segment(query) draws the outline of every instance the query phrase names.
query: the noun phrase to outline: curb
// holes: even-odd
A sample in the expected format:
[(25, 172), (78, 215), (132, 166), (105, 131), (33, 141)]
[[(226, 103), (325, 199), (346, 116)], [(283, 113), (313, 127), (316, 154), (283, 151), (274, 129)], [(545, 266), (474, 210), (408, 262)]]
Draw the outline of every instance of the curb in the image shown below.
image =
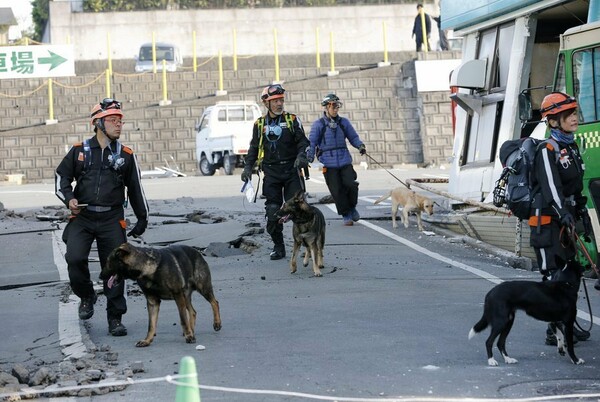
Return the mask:
[(442, 228), (430, 223), (430, 226), (434, 232), (438, 233), (447, 237), (458, 239), (462, 242), (472, 247), (481, 249), (502, 259), (511, 267), (517, 269), (522, 269), (530, 271), (538, 271), (534, 266), (534, 262), (528, 257), (520, 257), (511, 252), (465, 235), (460, 235), (451, 230)]

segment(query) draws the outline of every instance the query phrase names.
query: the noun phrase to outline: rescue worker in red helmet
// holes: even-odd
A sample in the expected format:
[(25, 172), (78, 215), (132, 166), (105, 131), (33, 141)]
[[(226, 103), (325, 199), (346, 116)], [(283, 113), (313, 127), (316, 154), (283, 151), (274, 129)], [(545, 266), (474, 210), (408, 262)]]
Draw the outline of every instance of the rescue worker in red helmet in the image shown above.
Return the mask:
[[(137, 237), (144, 233), (148, 222), (148, 206), (141, 183), (140, 169), (133, 151), (119, 142), (124, 118), (120, 102), (107, 97), (93, 107), (91, 113), (91, 122), (95, 135), (81, 143), (73, 145), (56, 169), (56, 195), (70, 209), (72, 216), (63, 233), (63, 239), (67, 246), (65, 258), (68, 266), (70, 285), (74, 293), (81, 299), (78, 310), (79, 318), (85, 320), (93, 316), (96, 297), (88, 264), (88, 257), (93, 241), (96, 241), (101, 268), (105, 265), (111, 251), (126, 242), (126, 231), (127, 224), (124, 217), (125, 196), (126, 192), (138, 221), (127, 235)], [(124, 336), (128, 331), (122, 323), (122, 317), (127, 310), (123, 281), (109, 288), (107, 278), (103, 280), (104, 293), (107, 298), (107, 315), (109, 331), (112, 336)], [(71, 186), (75, 180), (75, 187)]]
[(253, 134), (245, 161), (245, 165), (241, 178), (244, 182), (251, 181), (253, 168), (256, 167), (264, 173), (263, 182), (263, 194), (266, 198), (265, 207), (267, 222), (266, 229), (275, 244), (269, 258), (276, 261), (286, 256), (283, 235), (283, 226), (276, 214), (286, 200), (291, 198), (299, 191), (304, 190), (304, 185), (298, 169), (308, 168), (308, 160), (306, 154), (306, 150), (309, 145), (300, 119), (295, 115), (284, 111), (285, 89), (279, 84), (273, 84), (263, 89), (261, 93), (261, 99), (267, 111), (265, 115), (258, 118), (253, 127)]
[[(586, 207), (587, 199), (582, 193), (584, 188), (583, 181), (585, 166), (581, 157), (574, 135), (579, 123), (577, 99), (562, 92), (554, 92), (543, 98), (540, 111), (547, 124), (551, 140), (546, 141), (539, 146), (536, 152), (534, 172), (532, 183), (533, 189), (532, 195), (533, 199), (531, 215), (529, 222), (531, 233), (531, 245), (535, 250), (538, 266), (544, 278), (555, 280), (559, 279), (561, 271), (567, 264), (583, 271), (583, 268), (576, 259), (576, 251), (574, 247), (564, 247), (561, 243), (561, 229), (566, 228), (574, 230), (576, 222), (580, 222), (583, 227), (585, 237), (589, 237), (592, 233), (591, 221)], [(587, 340), (591, 334), (587, 331), (579, 331), (576, 327), (574, 334), (577, 340)], [(545, 344), (556, 345), (556, 338), (549, 326)]]

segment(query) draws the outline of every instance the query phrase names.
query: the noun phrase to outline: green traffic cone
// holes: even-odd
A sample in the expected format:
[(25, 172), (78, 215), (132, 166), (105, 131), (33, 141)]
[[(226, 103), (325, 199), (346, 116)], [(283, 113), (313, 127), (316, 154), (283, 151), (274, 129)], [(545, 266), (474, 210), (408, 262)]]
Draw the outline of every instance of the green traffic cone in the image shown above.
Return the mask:
[(184, 377), (178, 379), (177, 381), (180, 385), (177, 385), (175, 402), (201, 402), (196, 370), (195, 361), (191, 356), (181, 358), (179, 374)]

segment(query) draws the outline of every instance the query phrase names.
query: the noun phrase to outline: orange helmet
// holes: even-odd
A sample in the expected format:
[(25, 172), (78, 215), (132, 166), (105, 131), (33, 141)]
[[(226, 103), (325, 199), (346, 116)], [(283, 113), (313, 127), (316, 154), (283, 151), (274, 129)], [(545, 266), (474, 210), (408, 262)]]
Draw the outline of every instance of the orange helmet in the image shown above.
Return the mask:
[(285, 89), (279, 84), (274, 84), (268, 86), (264, 88), (261, 94), (261, 100), (264, 101), (268, 101), (279, 98), (284, 98)]
[(545, 118), (549, 115), (554, 115), (566, 110), (575, 109), (578, 107), (577, 100), (573, 97), (561, 92), (552, 92), (544, 98), (542, 102), (540, 111), (543, 118)]
[(101, 103), (97, 104), (92, 108), (90, 116), (92, 126), (94, 126), (95, 120), (111, 115), (119, 115), (122, 119), (124, 115), (121, 109), (121, 103), (118, 101), (110, 98), (106, 98), (101, 101)]

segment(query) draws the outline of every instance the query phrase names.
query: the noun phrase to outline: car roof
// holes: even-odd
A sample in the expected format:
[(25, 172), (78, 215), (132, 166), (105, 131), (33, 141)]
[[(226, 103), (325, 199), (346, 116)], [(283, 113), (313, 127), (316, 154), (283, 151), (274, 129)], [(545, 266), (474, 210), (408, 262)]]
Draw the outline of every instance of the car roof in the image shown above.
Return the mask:
[[(155, 43), (156, 47), (172, 47), (177, 48), (177, 46), (173, 44), (164, 42), (157, 42)], [(151, 47), (153, 43), (149, 42), (141, 45), (139, 46), (142, 47)]]
[(256, 102), (254, 101), (243, 100), (239, 100), (237, 101), (218, 101), (215, 106), (218, 105), (256, 105), (258, 106)]

